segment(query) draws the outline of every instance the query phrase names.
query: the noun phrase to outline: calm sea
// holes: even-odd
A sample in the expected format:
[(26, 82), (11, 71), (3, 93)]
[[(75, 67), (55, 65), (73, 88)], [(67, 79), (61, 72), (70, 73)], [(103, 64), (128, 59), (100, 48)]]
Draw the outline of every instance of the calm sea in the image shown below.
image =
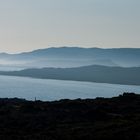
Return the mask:
[(84, 82), (70, 81), (56, 80), (38, 79), (30, 78), (6, 76), (0, 76), (0, 98), (6, 97), (11, 98), (15, 97), (28, 99), (29, 100), (34, 100), (35, 98), (39, 100), (45, 100), (50, 101), (54, 100), (67, 99), (71, 99), (82, 98), (82, 99), (86, 98), (105, 97), (109, 97), (116, 96), (123, 93), (124, 92), (131, 92), (140, 93), (140, 86), (120, 85), (115, 84), (97, 83)]

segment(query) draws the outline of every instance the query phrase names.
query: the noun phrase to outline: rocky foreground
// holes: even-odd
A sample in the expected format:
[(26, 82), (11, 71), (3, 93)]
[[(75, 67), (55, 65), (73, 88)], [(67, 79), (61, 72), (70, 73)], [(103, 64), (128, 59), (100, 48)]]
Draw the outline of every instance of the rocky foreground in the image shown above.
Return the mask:
[(107, 98), (101, 98), (81, 100), (82, 99), (72, 100), (63, 100), (51, 102), (33, 101), (28, 101), (21, 99), (13, 98), (15, 99), (0, 99), (0, 140), (116, 140), (120, 139), (127, 140), (140, 140), (140, 95), (132, 93), (125, 93), (119, 97)]

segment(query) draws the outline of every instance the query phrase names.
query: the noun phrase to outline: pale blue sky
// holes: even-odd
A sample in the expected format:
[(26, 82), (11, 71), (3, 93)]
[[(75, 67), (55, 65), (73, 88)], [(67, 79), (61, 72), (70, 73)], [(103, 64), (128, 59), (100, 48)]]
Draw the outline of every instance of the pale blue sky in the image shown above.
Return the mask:
[(0, 0), (0, 52), (12, 52), (10, 53), (25, 51), (29, 51), (34, 49), (50, 47), (67, 46), (95, 47), (109, 48), (118, 47), (140, 47), (140, 0)]

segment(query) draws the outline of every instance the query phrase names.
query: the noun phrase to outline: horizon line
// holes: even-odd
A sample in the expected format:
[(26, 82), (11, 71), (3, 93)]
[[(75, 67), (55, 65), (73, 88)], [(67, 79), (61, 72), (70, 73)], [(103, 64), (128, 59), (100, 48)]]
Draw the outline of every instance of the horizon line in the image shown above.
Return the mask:
[(60, 46), (56, 47), (57, 46), (53, 47), (47, 47), (41, 48), (33, 49), (26, 51), (19, 51), (14, 53), (13, 51), (13, 53), (11, 52), (12, 53), (8, 52), (4, 51), (6, 52), (2, 51), (4, 52), (0, 52), (0, 54), (7, 54), (12, 55), (17, 54), (28, 53), (33, 52), (39, 50), (51, 49), (55, 48), (53, 49), (67, 48), (74, 48), (89, 49), (103, 49), (104, 50), (109, 49), (107, 50), (114, 49), (140, 49), (140, 48), (136, 47), (90, 47), (76, 46)]

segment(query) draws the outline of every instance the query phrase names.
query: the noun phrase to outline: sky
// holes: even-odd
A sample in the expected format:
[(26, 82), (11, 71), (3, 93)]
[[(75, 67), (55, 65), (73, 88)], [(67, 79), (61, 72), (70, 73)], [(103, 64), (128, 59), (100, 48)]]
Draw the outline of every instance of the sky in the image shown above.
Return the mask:
[(13, 53), (25, 51), (30, 51), (35, 49), (51, 47), (72, 46), (86, 47), (117, 48), (131, 47), (132, 48), (140, 48), (140, 0), (0, 0), (0, 52), (6, 52)]

